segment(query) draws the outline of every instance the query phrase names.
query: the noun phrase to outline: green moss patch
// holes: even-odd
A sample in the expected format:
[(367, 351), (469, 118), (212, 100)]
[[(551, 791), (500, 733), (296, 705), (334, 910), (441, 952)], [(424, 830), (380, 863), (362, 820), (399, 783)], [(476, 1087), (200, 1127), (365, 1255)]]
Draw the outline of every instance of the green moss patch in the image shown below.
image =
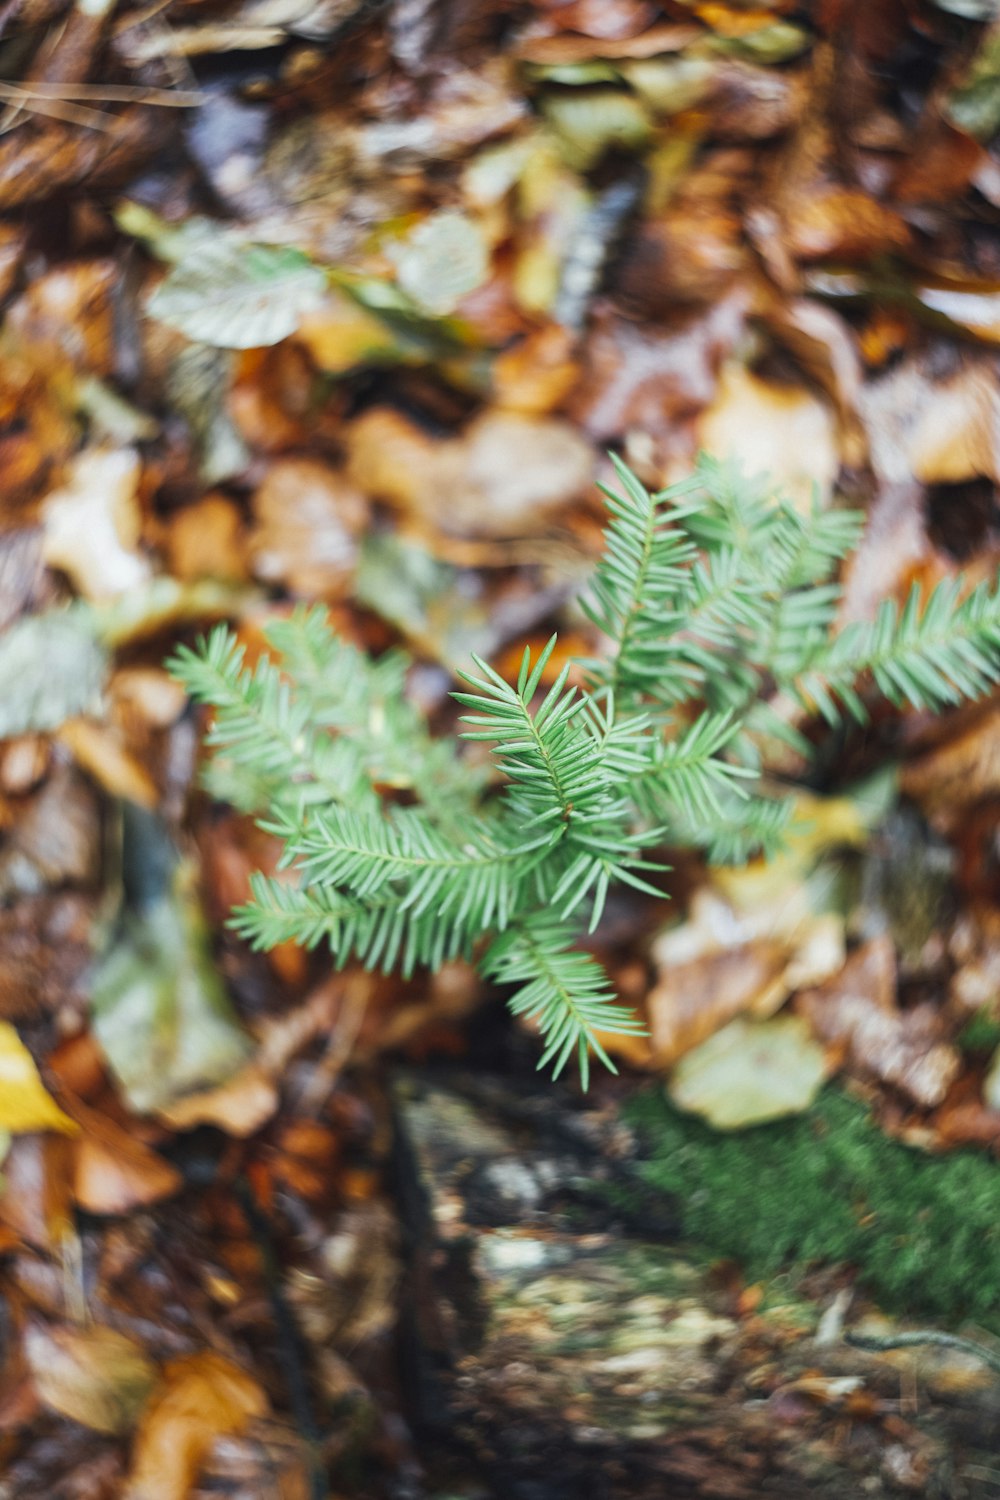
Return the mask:
[(721, 1134), (677, 1111), (657, 1092), (644, 1093), (630, 1103), (628, 1114), (643, 1141), (646, 1159), (640, 1171), (650, 1184), (676, 1198), (685, 1236), (715, 1255), (737, 1259), (750, 1279), (757, 1280), (818, 1262), (856, 1265), (866, 1289), (890, 1311), (936, 1315), (958, 1323), (969, 1319), (1000, 1331), (1000, 1165), (990, 1158), (966, 1151), (931, 1157), (886, 1138), (872, 1123), (863, 1107), (835, 1089), (828, 1089), (807, 1115), (734, 1134)]

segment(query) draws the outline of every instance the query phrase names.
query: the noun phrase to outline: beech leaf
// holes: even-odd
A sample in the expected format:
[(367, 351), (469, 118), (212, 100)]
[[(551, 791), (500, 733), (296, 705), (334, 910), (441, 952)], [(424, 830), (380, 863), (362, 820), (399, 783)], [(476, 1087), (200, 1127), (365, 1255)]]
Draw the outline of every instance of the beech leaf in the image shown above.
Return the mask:
[(320, 305), (327, 285), (324, 271), (293, 248), (245, 244), (223, 239), (213, 245), (199, 245), (197, 254), (175, 266), (149, 299), (148, 314), (197, 341), (222, 348), (246, 349), (273, 345), (297, 331), (302, 316)]

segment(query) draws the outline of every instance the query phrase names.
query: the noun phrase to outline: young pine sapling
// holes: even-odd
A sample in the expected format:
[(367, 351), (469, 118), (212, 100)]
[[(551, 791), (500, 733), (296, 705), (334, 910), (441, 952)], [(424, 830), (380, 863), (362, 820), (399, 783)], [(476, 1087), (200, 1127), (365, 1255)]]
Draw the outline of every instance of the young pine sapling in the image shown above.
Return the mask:
[(598, 1034), (641, 1032), (596, 959), (576, 946), (581, 931), (594, 929), (615, 884), (662, 895), (652, 879), (666, 868), (653, 856), (666, 845), (698, 847), (713, 861), (734, 862), (779, 845), (791, 801), (765, 792), (755, 745), (764, 733), (806, 742), (773, 705), (782, 701), (836, 725), (843, 713), (865, 720), (864, 692), (872, 687), (895, 704), (935, 710), (982, 693), (1000, 676), (1000, 587), (940, 583), (925, 601), (915, 586), (902, 610), (886, 600), (874, 620), (834, 632), (838, 565), (860, 538), (862, 515), (836, 508), (804, 515), (728, 467), (703, 458), (691, 478), (653, 495), (619, 462), (620, 490), (605, 489), (610, 515), (603, 553), (582, 606), (607, 643), (604, 655), (577, 664), (582, 687), (569, 685), (569, 664), (546, 687), (555, 638), (509, 682), (477, 657), (458, 698), (468, 739), (489, 743), (500, 786), (449, 737), (434, 737), (404, 689), (408, 660), (399, 652), (373, 660), (332, 633), (323, 607), (302, 608), (266, 629), (274, 654), (247, 668), (242, 647), (225, 626), (173, 658), (172, 669), (191, 695), (213, 710), (207, 783), (213, 794), (252, 814), (283, 842), (282, 874), (253, 876), (251, 901), (234, 912), (231, 925), (256, 947), (328, 944), (335, 962), (411, 973), (461, 956), (474, 958), (483, 977), (513, 989), (510, 1009), (535, 1021), (556, 1074), (575, 1056), (586, 1086), (590, 1051), (612, 1066)]

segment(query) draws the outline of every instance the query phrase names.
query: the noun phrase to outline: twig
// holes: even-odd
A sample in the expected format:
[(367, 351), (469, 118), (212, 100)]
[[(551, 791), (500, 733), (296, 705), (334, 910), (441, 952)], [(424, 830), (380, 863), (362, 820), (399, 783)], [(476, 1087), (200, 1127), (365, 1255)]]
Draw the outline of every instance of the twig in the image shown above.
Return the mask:
[(983, 1345), (961, 1337), (936, 1330), (917, 1330), (884, 1337), (849, 1332), (844, 1335), (847, 1345), (870, 1351), (880, 1351), (906, 1347), (916, 1347), (930, 1345), (952, 1348), (978, 1358), (1000, 1375), (1000, 1352), (995, 1352)]
[(260, 1257), (276, 1330), (277, 1358), (282, 1370), (289, 1405), (296, 1427), (305, 1441), (309, 1474), (309, 1500), (325, 1500), (328, 1493), (325, 1474), (320, 1452), (320, 1434), (314, 1411), (306, 1370), (306, 1359), (301, 1336), (283, 1289), (279, 1264), (269, 1224), (255, 1197), (248, 1181), (242, 1176), (236, 1179), (233, 1186)]

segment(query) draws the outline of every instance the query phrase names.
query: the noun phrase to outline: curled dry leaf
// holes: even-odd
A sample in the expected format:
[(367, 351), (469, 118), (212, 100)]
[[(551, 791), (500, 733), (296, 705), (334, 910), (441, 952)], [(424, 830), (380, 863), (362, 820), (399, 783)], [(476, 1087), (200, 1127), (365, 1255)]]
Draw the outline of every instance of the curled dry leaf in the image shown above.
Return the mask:
[(142, 764), (129, 750), (114, 729), (89, 718), (77, 717), (68, 720), (56, 731), (56, 739), (70, 751), (79, 767), (90, 775), (110, 796), (127, 800), (148, 808), (156, 807), (159, 795), (156, 783)]
[(72, 1105), (74, 1118), (82, 1130), (74, 1145), (73, 1172), (73, 1195), (80, 1208), (96, 1215), (117, 1215), (170, 1198), (183, 1187), (183, 1179), (177, 1168), (160, 1156), (134, 1134), (103, 1114), (75, 1100)]
[(163, 1381), (147, 1405), (135, 1443), (126, 1495), (128, 1500), (185, 1500), (215, 1437), (243, 1431), (251, 1419), (265, 1415), (269, 1405), (264, 1391), (255, 1379), (233, 1361), (211, 1350), (174, 1360), (164, 1370)]
[(842, 1050), (850, 1068), (896, 1087), (923, 1108), (940, 1104), (962, 1066), (956, 1049), (944, 1040), (941, 1013), (925, 1005), (901, 1013), (895, 1006), (896, 962), (892, 940), (887, 936), (874, 939), (856, 949), (838, 975), (797, 998), (796, 1011), (807, 1019), (815, 1035), (824, 1043)]
[(137, 493), (141, 470), (140, 460), (134, 449), (88, 449), (69, 463), (65, 485), (49, 494), (42, 506), (44, 533), (43, 555), (48, 566), (65, 571), (80, 594), (91, 600), (104, 600), (145, 583), (150, 578), (150, 563), (137, 551), (141, 522)]
[(37, 1321), (30, 1324), (24, 1334), (24, 1346), (38, 1396), (49, 1409), (100, 1433), (126, 1433), (132, 1429), (157, 1378), (157, 1368), (134, 1341), (108, 1327), (72, 1328), (51, 1328)]
[(252, 1134), (274, 1115), (280, 1102), (276, 1084), (259, 1063), (252, 1061), (232, 1077), (214, 1088), (186, 1095), (160, 1108), (157, 1114), (172, 1129), (185, 1130), (201, 1124), (213, 1125), (238, 1138), (244, 1138)]
[(867, 260), (871, 257), (905, 249), (910, 241), (910, 230), (899, 215), (863, 192), (832, 187), (817, 191), (802, 193), (786, 204), (784, 212), (784, 232), (789, 250), (800, 261), (821, 260), (834, 257), (845, 260)]

